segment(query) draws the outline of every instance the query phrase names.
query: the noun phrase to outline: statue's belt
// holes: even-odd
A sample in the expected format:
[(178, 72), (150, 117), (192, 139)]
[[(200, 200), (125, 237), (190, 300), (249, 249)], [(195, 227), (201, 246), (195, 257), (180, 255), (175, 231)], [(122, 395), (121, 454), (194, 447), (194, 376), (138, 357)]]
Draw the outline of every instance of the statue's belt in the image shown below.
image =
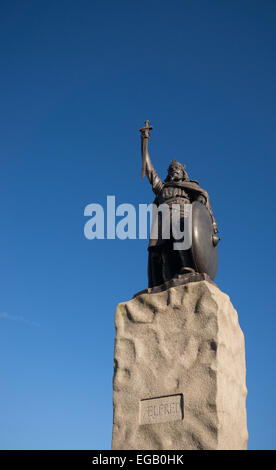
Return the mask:
[(172, 198), (162, 200), (162, 198), (161, 198), (157, 200), (157, 204), (158, 206), (162, 204), (167, 204), (171, 210), (173, 209), (171, 205), (176, 204), (180, 205), (180, 209), (181, 211), (181, 207), (185, 205), (186, 204), (190, 204), (190, 200), (188, 198), (182, 197), (170, 197)]

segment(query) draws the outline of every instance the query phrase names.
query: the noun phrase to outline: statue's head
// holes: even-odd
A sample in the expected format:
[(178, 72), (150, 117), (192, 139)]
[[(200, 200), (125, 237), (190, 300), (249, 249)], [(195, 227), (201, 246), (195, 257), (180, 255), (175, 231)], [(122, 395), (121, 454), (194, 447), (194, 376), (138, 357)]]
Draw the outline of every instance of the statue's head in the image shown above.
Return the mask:
[(189, 180), (188, 174), (185, 170), (186, 166), (180, 163), (175, 160), (172, 160), (170, 165), (168, 169), (168, 174), (165, 180), (165, 182), (176, 182), (180, 181)]

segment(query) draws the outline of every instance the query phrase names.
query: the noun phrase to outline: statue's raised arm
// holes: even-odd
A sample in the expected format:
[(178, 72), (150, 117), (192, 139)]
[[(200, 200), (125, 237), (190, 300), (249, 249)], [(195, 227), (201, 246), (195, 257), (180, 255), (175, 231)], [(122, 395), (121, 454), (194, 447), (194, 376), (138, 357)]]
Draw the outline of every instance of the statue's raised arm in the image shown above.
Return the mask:
[(142, 165), (142, 179), (147, 174), (149, 181), (152, 186), (153, 191), (157, 196), (162, 189), (164, 185), (154, 168), (151, 161), (148, 151), (148, 143), (150, 136), (150, 131), (154, 128), (151, 126), (149, 126), (149, 121), (146, 119), (144, 127), (140, 128), (141, 136), (141, 143)]

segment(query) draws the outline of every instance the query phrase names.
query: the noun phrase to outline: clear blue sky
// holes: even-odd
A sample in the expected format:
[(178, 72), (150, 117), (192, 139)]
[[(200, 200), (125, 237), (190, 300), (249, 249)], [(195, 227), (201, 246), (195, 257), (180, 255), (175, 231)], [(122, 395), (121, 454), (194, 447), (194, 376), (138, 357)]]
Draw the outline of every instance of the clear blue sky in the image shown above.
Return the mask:
[(107, 195), (116, 195), (116, 202), (144, 203), (152, 201), (153, 197), (148, 181), (140, 179), (141, 163), (138, 128), (149, 118), (155, 127), (150, 144), (151, 157), (161, 177), (165, 177), (170, 158), (186, 163), (190, 177), (197, 179), (209, 193), (221, 236), (219, 273), (215, 282), (230, 295), (245, 335), (247, 365), (249, 448), (275, 448), (275, 232), (275, 141), (276, 3), (270, 0), (150, 1), (24, 1), (2, 0), (0, 21), (1, 107), (0, 117), (1, 139), (0, 205), (1, 217), (0, 296), (0, 417), (0, 448), (5, 449), (85, 449), (110, 448), (112, 427), (112, 387), (115, 307), (121, 301), (128, 300), (147, 283), (147, 242), (142, 240), (86, 240), (83, 235), (84, 207), (91, 202), (105, 203)]

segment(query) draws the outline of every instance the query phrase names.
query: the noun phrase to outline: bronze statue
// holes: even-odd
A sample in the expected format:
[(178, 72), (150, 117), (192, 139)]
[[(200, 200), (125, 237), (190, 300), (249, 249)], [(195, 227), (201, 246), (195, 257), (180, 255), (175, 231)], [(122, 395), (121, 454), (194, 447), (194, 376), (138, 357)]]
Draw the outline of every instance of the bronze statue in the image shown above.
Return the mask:
[(168, 240), (162, 237), (161, 223), (165, 223), (158, 213), (158, 236), (150, 239), (148, 249), (149, 253), (148, 264), (148, 283), (150, 288), (161, 285), (177, 276), (189, 276), (194, 273), (206, 273), (213, 281), (217, 270), (217, 244), (220, 239), (216, 234), (218, 230), (214, 216), (212, 212), (208, 194), (205, 190), (201, 188), (198, 182), (189, 178), (185, 166), (175, 160), (172, 161), (168, 169), (168, 174), (163, 183), (159, 178), (152, 164), (148, 151), (148, 144), (151, 127), (149, 121), (145, 121), (145, 126), (140, 129), (141, 135), (142, 167), (142, 178), (147, 175), (156, 196), (154, 202), (158, 207), (162, 204), (167, 204), (171, 215), (175, 204), (179, 205), (180, 226), (183, 230), (185, 205), (192, 204), (192, 241), (191, 246), (188, 250), (174, 249), (175, 236), (171, 231)]

